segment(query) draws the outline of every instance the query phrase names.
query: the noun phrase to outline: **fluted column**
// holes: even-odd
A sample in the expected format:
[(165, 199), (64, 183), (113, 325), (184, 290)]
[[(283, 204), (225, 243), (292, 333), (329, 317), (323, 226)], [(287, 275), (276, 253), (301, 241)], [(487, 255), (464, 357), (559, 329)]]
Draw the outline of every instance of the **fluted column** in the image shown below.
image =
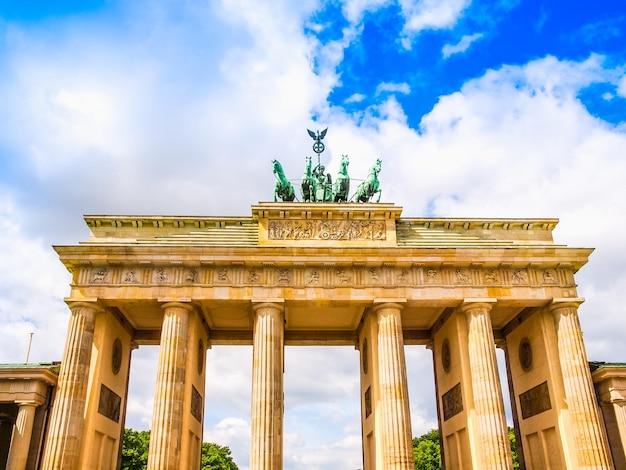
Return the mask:
[(253, 359), (251, 441), (250, 470), (282, 470), (283, 434), (283, 365), (284, 331), (283, 306), (277, 303), (259, 303), (254, 306)]
[(401, 322), (401, 313), (402, 305), (397, 303), (382, 303), (374, 307), (374, 311), (377, 316), (378, 332), (377, 338), (378, 348), (379, 396), (377, 415), (378, 436), (381, 442), (377, 442), (377, 452), (383, 457), (378, 459), (382, 464), (384, 470), (412, 470), (414, 466), (412, 445), (411, 426), (403, 337)]
[(194, 310), (191, 305), (175, 302), (171, 302), (163, 305), (164, 314), (161, 337), (153, 411), (151, 435), (147, 469), (152, 470), (171, 470), (180, 469), (183, 413), (185, 382), (185, 360), (188, 349), (188, 329), (189, 313)]
[(24, 470), (26, 467), (32, 434), (34, 420), (36, 409), (38, 404), (33, 401), (19, 403), (18, 415), (14, 426), (11, 441), (7, 463), (7, 468), (13, 470)]
[(575, 448), (579, 469), (613, 468), (608, 449), (608, 443), (602, 427), (600, 414), (597, 404), (577, 312), (579, 302), (567, 301), (555, 301), (550, 308), (553, 314), (557, 335), (557, 343), (566, 399), (571, 419)]
[(94, 303), (79, 302), (70, 304), (71, 313), (65, 347), (60, 369), (56, 395), (52, 410), (51, 418), (47, 435), (42, 468), (46, 470), (72, 470), (77, 469), (84, 419), (84, 414), (94, 334), (96, 313), (101, 309)]
[(468, 349), (469, 363), (471, 370), (472, 389), (476, 422), (476, 430), (478, 439), (475, 450), (479, 451), (482, 456), (481, 469), (513, 469), (504, 406), (495, 353), (495, 344), (490, 316), (491, 302), (470, 302), (463, 305), (462, 310), (466, 315), (468, 330)]
[(625, 454), (626, 452), (626, 404), (625, 400), (620, 402), (614, 402), (613, 405), (617, 423), (619, 434), (621, 439), (621, 443)]

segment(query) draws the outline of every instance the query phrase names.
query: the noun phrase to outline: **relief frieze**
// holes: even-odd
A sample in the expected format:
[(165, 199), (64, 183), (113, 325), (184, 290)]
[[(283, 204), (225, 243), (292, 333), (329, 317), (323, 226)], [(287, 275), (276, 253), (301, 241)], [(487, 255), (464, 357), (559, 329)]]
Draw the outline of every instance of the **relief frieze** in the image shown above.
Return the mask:
[(495, 284), (499, 282), (499, 278), (498, 273), (495, 269), (487, 269), (484, 274), (483, 279), (484, 283), (489, 284)]
[(396, 282), (399, 284), (408, 284), (410, 283), (409, 279), (410, 273), (408, 269), (401, 269), (397, 274), (396, 278)]
[(167, 269), (165, 268), (160, 267), (155, 269), (154, 276), (154, 281), (159, 284), (166, 284), (170, 282), (170, 275)]
[(459, 268), (455, 270), (456, 278), (457, 283), (462, 284), (469, 284), (471, 283), (471, 279), (469, 274), (466, 270), (462, 268)]
[(519, 395), (519, 401), (523, 419), (526, 419), (551, 409), (551, 403), (548, 385), (544, 382)]
[(530, 267), (518, 269), (509, 267), (495, 268), (445, 267), (436, 266), (432, 267), (422, 265), (404, 268), (398, 268), (391, 266), (365, 266), (358, 264), (343, 266), (334, 266), (334, 262), (323, 266), (308, 266), (302, 265), (274, 267), (248, 266), (242, 263), (220, 265), (178, 266), (174, 265), (158, 266), (151, 265), (109, 266), (95, 266), (80, 270), (78, 284), (98, 286), (109, 285), (157, 285), (161, 286), (190, 285), (212, 285), (235, 286), (258, 285), (323, 286), (327, 287), (342, 286), (379, 286), (383, 287), (408, 286), (478, 287), (483, 286), (531, 286), (574, 287), (572, 272), (561, 268)]
[(139, 281), (137, 277), (137, 272), (134, 270), (129, 270), (124, 273), (123, 278), (123, 283), (127, 283), (134, 284), (138, 283)]
[(351, 277), (344, 268), (340, 268), (336, 270), (336, 280), (338, 285), (350, 284), (352, 279), (352, 275)]
[(193, 384), (192, 387), (192, 393), (190, 407), (190, 411), (192, 415), (198, 422), (202, 423), (202, 397)]
[(440, 283), (440, 274), (438, 270), (436, 269), (428, 269), (427, 272), (427, 283), (430, 284), (436, 284)]
[(279, 268), (276, 272), (276, 282), (280, 284), (287, 284), (291, 282), (291, 270), (286, 268)]
[(556, 284), (556, 278), (553, 270), (546, 269), (544, 270), (543, 271), (543, 280), (544, 284)]
[(229, 276), (229, 272), (227, 268), (223, 267), (219, 267), (216, 271), (216, 278), (217, 282), (221, 283), (225, 283), (230, 281)]
[(189, 269), (187, 269), (185, 275), (185, 283), (190, 283), (192, 284), (197, 282), (198, 280), (198, 270), (193, 268)]
[(268, 227), (268, 236), (270, 240), (386, 240), (386, 226), (384, 221), (360, 220), (331, 220), (321, 219), (319, 220), (305, 220), (301, 221), (283, 220), (270, 220)]
[(306, 277), (306, 281), (307, 285), (318, 285), (320, 284), (321, 270), (319, 269), (311, 269), (313, 270), (309, 270)]
[(527, 278), (527, 274), (522, 270), (518, 269), (513, 271), (512, 279), (512, 283), (515, 285), (526, 284), (528, 283)]
[(92, 283), (108, 283), (108, 280), (109, 268), (105, 267), (99, 267), (95, 272), (93, 276)]
[(260, 272), (256, 269), (252, 268), (248, 270), (247, 275), (247, 282), (253, 284), (261, 282), (261, 276)]
[(459, 383), (442, 395), (442, 403), (444, 418), (444, 422), (456, 415), (463, 411), (463, 402), (462, 397), (461, 384)]
[(98, 413), (117, 423), (120, 419), (121, 401), (121, 397), (103, 384), (101, 385), (98, 407)]

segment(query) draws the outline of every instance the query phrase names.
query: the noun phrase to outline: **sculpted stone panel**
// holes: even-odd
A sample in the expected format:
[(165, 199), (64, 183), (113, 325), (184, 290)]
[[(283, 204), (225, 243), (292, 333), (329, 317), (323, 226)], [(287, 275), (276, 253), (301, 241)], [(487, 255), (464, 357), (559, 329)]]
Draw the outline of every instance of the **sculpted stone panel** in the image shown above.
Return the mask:
[(202, 423), (202, 397), (193, 384), (192, 386), (191, 407), (190, 411), (192, 415), (198, 422)]
[(461, 384), (458, 383), (442, 396), (442, 403), (444, 415), (444, 421), (446, 421), (459, 413), (463, 411), (463, 404), (461, 388)]
[(270, 220), (268, 226), (268, 235), (271, 240), (385, 240), (387, 239), (385, 221), (355, 220), (329, 220), (321, 219), (319, 220)]
[(551, 402), (547, 382), (544, 382), (519, 395), (520, 405), (522, 413), (522, 418), (526, 419), (551, 409)]
[(571, 269), (533, 267), (525, 268), (495, 267), (484, 268), (471, 266), (465, 267), (430, 266), (418, 264), (406, 267), (397, 267), (393, 265), (371, 266), (356, 264), (349, 266), (338, 266), (331, 263), (323, 266), (274, 267), (272, 263), (261, 266), (248, 266), (243, 263), (217, 265), (207, 264), (195, 266), (163, 266), (145, 265), (116, 267), (112, 266), (95, 266), (81, 269), (77, 284), (98, 286), (113, 285), (221, 285), (225, 286), (270, 285), (341, 287), (358, 286), (453, 286), (464, 287), (487, 286), (520, 286), (575, 287)]
[(117, 423), (120, 419), (121, 397), (102, 383), (100, 393), (98, 408), (98, 413)]

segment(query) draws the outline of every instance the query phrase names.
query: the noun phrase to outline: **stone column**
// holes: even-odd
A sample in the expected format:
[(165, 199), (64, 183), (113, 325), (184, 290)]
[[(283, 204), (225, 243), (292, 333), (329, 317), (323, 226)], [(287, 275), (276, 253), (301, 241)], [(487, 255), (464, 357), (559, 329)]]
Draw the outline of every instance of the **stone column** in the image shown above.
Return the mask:
[(26, 467), (32, 434), (35, 413), (38, 403), (31, 401), (18, 403), (19, 407), (17, 418), (13, 430), (7, 463), (7, 468), (13, 470), (24, 470)]
[(383, 470), (412, 470), (414, 466), (412, 444), (411, 425), (403, 337), (401, 322), (401, 304), (388, 302), (375, 305), (374, 310), (377, 319), (378, 331), (377, 339), (378, 345), (379, 398), (376, 424), (378, 428), (377, 451), (377, 460), (382, 463)]
[(626, 455), (626, 401), (621, 401), (619, 402), (614, 402), (613, 405), (618, 429), (621, 440), (621, 443)]
[(472, 389), (477, 440), (474, 451), (478, 451), (482, 457), (481, 469), (503, 469), (512, 470), (513, 466), (509, 442), (504, 406), (495, 353), (495, 344), (490, 316), (491, 304), (490, 298), (483, 301), (467, 302), (461, 307), (466, 316), (468, 329), (468, 349), (469, 363), (471, 370)]
[(251, 439), (250, 470), (282, 470), (283, 436), (283, 371), (284, 327), (283, 305), (276, 303), (259, 303), (254, 306), (253, 359)]
[(76, 302), (70, 304), (71, 313), (65, 347), (60, 369), (56, 395), (52, 408), (50, 423), (47, 434), (42, 468), (46, 470), (72, 470), (77, 469), (84, 419), (84, 415), (94, 334), (95, 322), (96, 315), (101, 309), (96, 303)]
[(193, 309), (192, 305), (175, 302), (170, 302), (162, 305), (164, 312), (153, 411), (151, 435), (147, 468), (151, 470), (180, 469), (183, 413), (185, 382), (185, 360), (188, 350), (188, 328), (189, 314)]
[(575, 301), (571, 299), (555, 300), (550, 308), (553, 314), (557, 335), (557, 343), (566, 399), (573, 429), (575, 451), (580, 469), (613, 468), (608, 449), (608, 443), (601, 422), (600, 413), (597, 404), (577, 312), (578, 306), (581, 301)]
[(513, 426), (516, 443), (516, 448), (519, 464), (521, 469), (526, 469), (526, 466), (524, 458), (524, 450), (523, 441), (520, 430), (518, 410), (516, 404), (516, 398), (517, 394), (515, 390), (511, 368), (510, 357), (507, 341), (504, 338), (496, 342), (496, 347), (502, 349), (505, 355), (505, 362), (510, 403), (512, 416), (514, 427)]

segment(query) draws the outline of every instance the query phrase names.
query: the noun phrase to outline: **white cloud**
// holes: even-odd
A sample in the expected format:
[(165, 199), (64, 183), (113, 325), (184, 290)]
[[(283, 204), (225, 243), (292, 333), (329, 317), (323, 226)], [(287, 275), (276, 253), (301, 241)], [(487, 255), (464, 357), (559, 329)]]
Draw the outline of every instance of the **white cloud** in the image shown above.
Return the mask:
[(403, 38), (402, 42), (405, 48), (410, 49), (413, 38), (418, 35), (421, 31), (426, 30), (449, 29), (453, 27), (463, 15), (464, 11), (470, 6), (472, 0), (400, 0), (399, 2), (402, 8), (402, 12), (405, 19), (405, 25), (403, 29)]
[(353, 24), (357, 24), (361, 22), (366, 12), (374, 12), (392, 3), (392, 0), (343, 0), (343, 13), (346, 19)]
[(249, 466), (250, 430), (250, 425), (249, 421), (237, 418), (230, 417), (222, 420), (213, 426), (205, 430), (203, 438), (205, 442), (212, 442), (224, 446), (228, 446), (232, 453), (233, 459), (241, 470), (247, 470)]
[(25, 362), (30, 334), (34, 332), (29, 362), (47, 362), (61, 359), (63, 347), (62, 342), (49, 340), (53, 338), (64, 338), (66, 331), (69, 315), (63, 299), (67, 292), (70, 276), (61, 264), (53, 250), (44, 244), (41, 239), (30, 236), (24, 233), (20, 226), (21, 220), (19, 209), (9, 195), (0, 194), (0, 284), (0, 315), (2, 319), (0, 326), (0, 356), (4, 362)]
[(444, 58), (448, 58), (452, 55), (459, 53), (465, 52), (473, 43), (483, 37), (483, 33), (475, 33), (471, 35), (464, 35), (458, 43), (453, 45), (449, 44), (444, 45), (442, 50), (442, 54)]
[(358, 93), (354, 93), (343, 102), (348, 103), (358, 103), (363, 101), (366, 97), (364, 94)]
[(406, 83), (395, 83), (383, 82), (377, 86), (376, 91), (376, 95), (383, 93), (393, 93), (410, 94), (411, 91), (409, 85)]

